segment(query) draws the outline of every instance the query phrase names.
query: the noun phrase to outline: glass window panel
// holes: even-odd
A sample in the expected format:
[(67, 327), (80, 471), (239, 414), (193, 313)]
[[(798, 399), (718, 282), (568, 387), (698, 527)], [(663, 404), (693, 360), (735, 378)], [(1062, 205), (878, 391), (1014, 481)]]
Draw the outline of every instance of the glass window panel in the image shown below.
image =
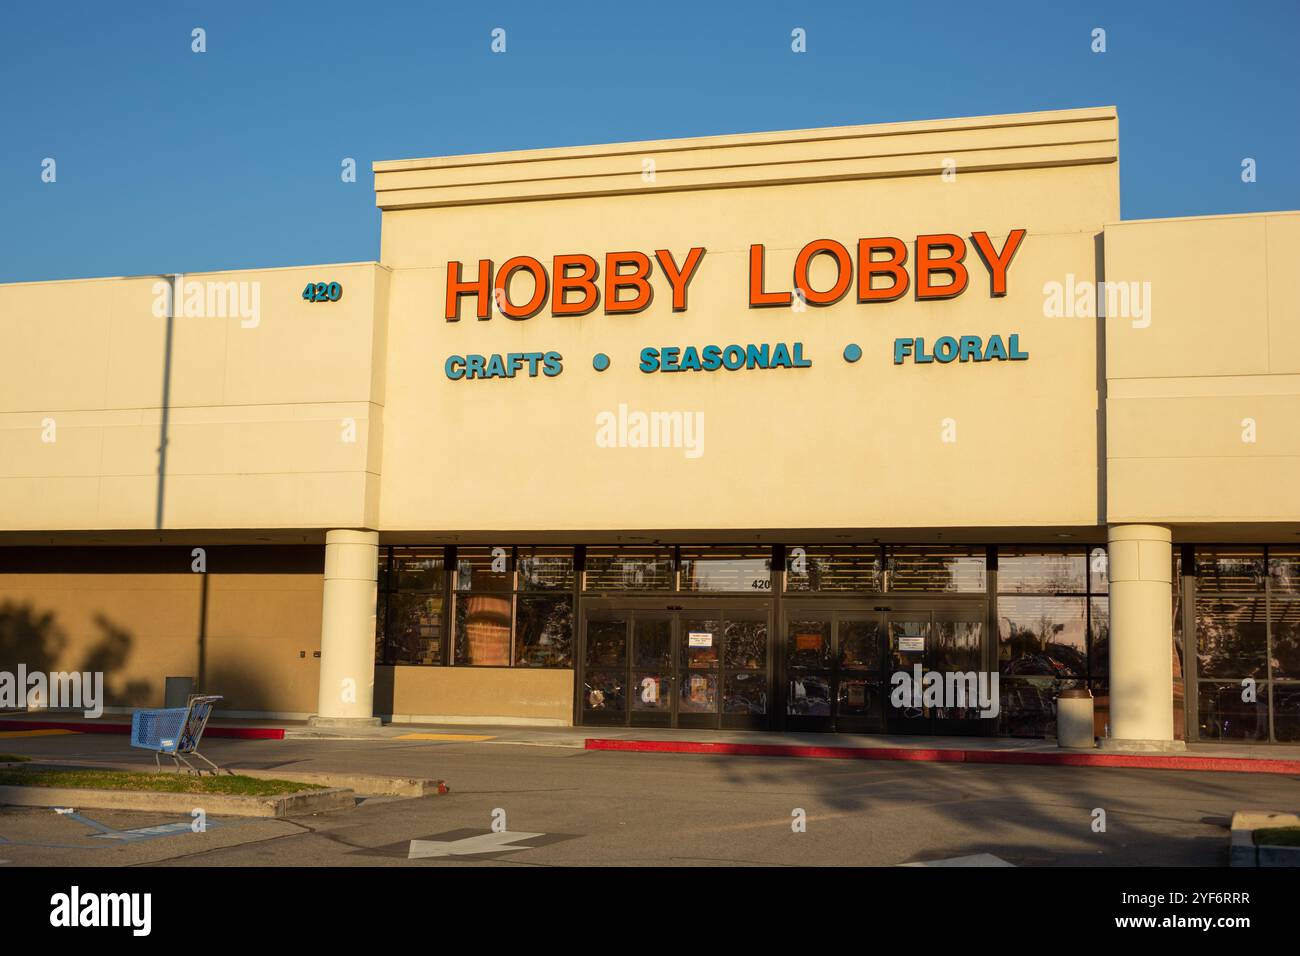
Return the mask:
[(753, 715), (765, 715), (768, 711), (768, 687), (766, 671), (749, 673), (745, 672), (729, 673), (724, 676), (723, 713), (728, 714)]
[(787, 549), (786, 564), (786, 590), (792, 592), (838, 592), (843, 591), (880, 592), (883, 586), (881, 550), (875, 546), (860, 548), (824, 548), (795, 546)]
[(1197, 548), (1195, 554), (1197, 585), (1199, 591), (1205, 593), (1263, 592), (1265, 573), (1263, 548)]
[(1268, 571), (1271, 584), (1274, 593), (1300, 594), (1300, 549), (1288, 548), (1270, 548), (1268, 554)]
[(1015, 548), (999, 548), (997, 585), (999, 593), (1035, 593), (1039, 594), (1082, 593), (1086, 591), (1089, 570), (1087, 556), (1082, 552), (1035, 551)]
[(928, 669), (945, 672), (968, 672), (977, 673), (982, 670), (981, 641), (984, 624), (980, 621), (947, 621), (937, 619), (932, 630), (933, 637), (928, 647), (929, 659)]
[(888, 621), (888, 642), (887, 669), (894, 671), (902, 670), (910, 672), (915, 664), (924, 664), (924, 655), (930, 646), (931, 628), (929, 619), (915, 620), (899, 620)]
[(791, 667), (824, 669), (830, 667), (831, 653), (831, 623), (829, 618), (823, 619), (800, 618), (790, 620), (788, 627), (787, 660)]
[(1000, 673), (1004, 675), (1029, 675), (1058, 677), (1087, 677), (1087, 658), (1085, 598), (1041, 596), (1037, 597), (1019, 596), (1015, 597), (999, 597), (997, 604)]
[[(960, 670), (944, 669), (944, 697), (955, 705), (950, 707), (938, 706), (928, 709), (935, 718), (943, 720), (982, 720), (981, 693), (978, 668), (964, 668)], [(990, 692), (990, 685), (985, 683), (985, 692)]]
[(727, 620), (724, 629), (724, 663), (727, 668), (755, 670), (766, 668), (767, 660), (768, 629), (766, 621)]
[(1272, 676), (1276, 679), (1300, 679), (1300, 598), (1273, 596), (1270, 605), (1271, 654)]
[(516, 663), (523, 666), (542, 667), (568, 667), (572, 665), (573, 610), (571, 597), (566, 595), (522, 595), (517, 598), (516, 611)]
[(671, 663), (671, 620), (667, 618), (637, 618), (633, 624), (634, 666), (640, 668), (667, 669)]
[(458, 548), (457, 553), (457, 591), (508, 591), (513, 589), (513, 578), (510, 567), (511, 548), (506, 547), (488, 548)]
[(886, 589), (895, 592), (983, 592), (986, 587), (986, 549), (936, 546), (891, 548), (887, 555)]
[(719, 679), (716, 671), (692, 671), (681, 673), (680, 681), (679, 713), (689, 712), (694, 713), (706, 712), (717, 713), (719, 704)]
[(557, 590), (572, 590), (574, 583), (574, 554), (572, 548), (519, 548), (518, 553), (518, 579), (517, 588), (522, 591)]
[(379, 591), (383, 592), (390, 589), (395, 585), (389, 581), (389, 573), (388, 569), (390, 548), (380, 547), (378, 551), (377, 574), (377, 584)]
[(1056, 733), (1055, 702), (1058, 681), (1047, 677), (1000, 678), (999, 685), (1000, 704), (999, 721), (999, 732), (1005, 736), (1044, 737)]
[(862, 675), (856, 675), (849, 677), (841, 676), (838, 686), (839, 694), (837, 705), (837, 713), (842, 716), (851, 717), (878, 717), (882, 711), (882, 702), (884, 698), (884, 688), (882, 680), (878, 677)]
[(672, 685), (671, 674), (665, 671), (646, 673), (635, 673), (633, 681), (632, 710), (644, 712), (669, 712), (671, 708), (671, 689)]
[(1196, 601), (1196, 631), (1198, 666), (1198, 676), (1231, 678), (1266, 677), (1266, 644), (1265, 599), (1261, 597), (1228, 598), (1215, 596), (1202, 596), (1198, 593)]
[(1274, 737), (1277, 742), (1300, 742), (1300, 683), (1277, 682), (1272, 685), (1273, 719)]
[(1089, 590), (1092, 594), (1104, 594), (1108, 592), (1109, 578), (1109, 568), (1108, 553), (1105, 547), (1094, 547), (1089, 550), (1088, 557)]
[(693, 669), (717, 668), (723, 635), (722, 621), (715, 619), (690, 619), (683, 617), (680, 625), (682, 630), (681, 645), (683, 666)]
[(583, 586), (588, 590), (601, 591), (622, 590), (671, 590), (674, 586), (673, 552), (665, 548), (589, 548), (586, 554)]
[(586, 641), (587, 649), (587, 666), (597, 668), (622, 666), (626, 662), (627, 622), (621, 619), (589, 619), (587, 623)]
[(444, 562), (444, 551), (441, 547), (433, 548), (410, 548), (394, 547), (393, 552), (393, 578), (398, 589), (405, 590), (441, 591), (444, 586), (445, 577)]
[(771, 549), (683, 548), (681, 552), (681, 588), (686, 591), (728, 591), (754, 593), (771, 590)]
[(1202, 740), (1264, 740), (1268, 738), (1268, 716), (1267, 712), (1268, 690), (1267, 682), (1257, 686), (1257, 699), (1253, 702), (1244, 701), (1240, 682), (1223, 682), (1201, 681), (1198, 688), (1199, 735)]
[(512, 605), (512, 595), (474, 593), (459, 596), (455, 604), (455, 659), (457, 664), (472, 666), (508, 666), (510, 662)]
[[(1108, 676), (1109, 614), (1109, 599), (1105, 597), (1090, 599), (1091, 620), (1090, 627), (1090, 644), (1089, 649), (1090, 675), (1096, 679), (1105, 680)], [(1177, 660), (1175, 660), (1175, 672), (1180, 674)]]
[(625, 712), (627, 707), (625, 680), (622, 673), (603, 671), (589, 671), (585, 674), (584, 691), (584, 710), (591, 712)]
[(390, 595), (388, 600), (387, 651), (387, 663), (397, 665), (436, 665), (442, 663), (443, 615), (444, 596), (440, 593), (398, 592)]
[(851, 620), (842, 618), (838, 623), (840, 660), (841, 666), (859, 669), (879, 670), (881, 666), (883, 637), (879, 620)]
[(792, 676), (790, 680), (790, 689), (787, 701), (787, 713), (791, 715), (806, 716), (829, 716), (831, 712), (831, 696), (830, 679), (828, 675), (800, 673)]

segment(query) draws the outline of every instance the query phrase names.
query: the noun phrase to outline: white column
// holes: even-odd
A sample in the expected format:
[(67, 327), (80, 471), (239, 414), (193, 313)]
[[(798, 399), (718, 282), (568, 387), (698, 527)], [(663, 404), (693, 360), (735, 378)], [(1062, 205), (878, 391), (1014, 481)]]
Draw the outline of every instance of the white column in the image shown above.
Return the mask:
[(1122, 750), (1184, 750), (1184, 741), (1174, 740), (1172, 669), (1172, 550), (1170, 529), (1151, 525), (1119, 525), (1109, 527), (1109, 589), (1110, 623), (1109, 660), (1110, 735), (1101, 741), (1102, 748)]
[(377, 725), (382, 721), (373, 715), (373, 699), (378, 543), (377, 532), (332, 529), (326, 536), (321, 654), (317, 715), (311, 718), (310, 724), (317, 726)]

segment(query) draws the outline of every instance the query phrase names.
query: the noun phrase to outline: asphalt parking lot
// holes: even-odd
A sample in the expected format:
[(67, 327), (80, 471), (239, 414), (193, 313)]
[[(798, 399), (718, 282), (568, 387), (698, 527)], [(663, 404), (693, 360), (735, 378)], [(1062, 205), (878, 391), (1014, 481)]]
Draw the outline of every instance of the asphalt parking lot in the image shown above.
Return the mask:
[[(219, 763), (236, 768), (351, 771), (436, 777), (449, 783), (449, 794), (415, 799), (364, 799), (353, 809), (283, 820), (210, 817), (207, 831), (194, 833), (186, 816), (121, 811), (0, 808), (0, 866), (279, 865), (307, 866), (806, 865), (890, 865), (930, 863), (985, 853), (1016, 866), (1089, 865), (1225, 865), (1227, 858), (1227, 823), (1233, 810), (1249, 807), (1293, 808), (1298, 778), (1282, 775), (1114, 769), (620, 753), (466, 740), (453, 734), (444, 740), (306, 740), (260, 741), (209, 739), (203, 748)], [(10, 736), (0, 741), (3, 752), (83, 760), (131, 760), (152, 769), (152, 759), (129, 752), (125, 739), (112, 735)], [(1105, 831), (1095, 829), (1098, 809), (1105, 814)]]

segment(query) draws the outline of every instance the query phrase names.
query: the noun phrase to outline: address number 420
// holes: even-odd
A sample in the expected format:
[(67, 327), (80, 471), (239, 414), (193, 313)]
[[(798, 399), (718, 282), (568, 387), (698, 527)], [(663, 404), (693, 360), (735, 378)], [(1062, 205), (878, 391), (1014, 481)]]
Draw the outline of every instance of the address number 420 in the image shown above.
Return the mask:
[(302, 293), (302, 299), (311, 302), (337, 302), (342, 296), (342, 285), (337, 282), (317, 282), (307, 284)]

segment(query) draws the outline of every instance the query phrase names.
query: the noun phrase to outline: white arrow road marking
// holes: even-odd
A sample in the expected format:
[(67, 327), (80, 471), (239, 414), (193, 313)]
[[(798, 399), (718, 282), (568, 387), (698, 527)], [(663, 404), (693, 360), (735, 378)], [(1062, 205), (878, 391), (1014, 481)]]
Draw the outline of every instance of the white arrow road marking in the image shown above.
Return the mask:
[(472, 836), (452, 841), (412, 840), (410, 844), (408, 859), (417, 859), (480, 854), (498, 852), (505, 850), (523, 850), (529, 847), (515, 847), (508, 845), (515, 842), (540, 837), (546, 834), (524, 832), (500, 831)]

